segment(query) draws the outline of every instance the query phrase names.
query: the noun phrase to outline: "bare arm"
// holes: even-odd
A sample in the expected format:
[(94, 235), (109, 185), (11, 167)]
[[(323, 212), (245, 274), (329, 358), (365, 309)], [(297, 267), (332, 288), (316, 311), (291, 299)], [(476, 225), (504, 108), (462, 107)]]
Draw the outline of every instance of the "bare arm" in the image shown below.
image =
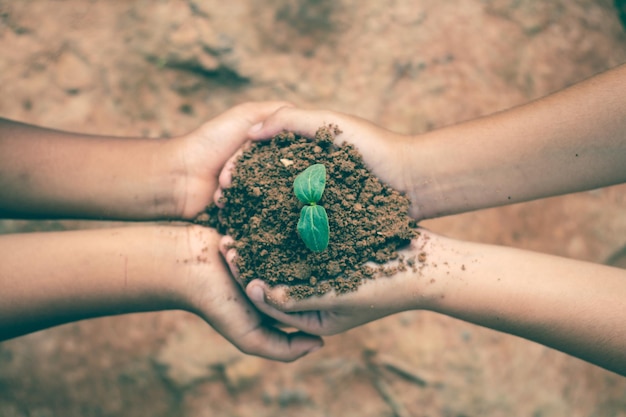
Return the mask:
[(431, 310), (476, 324), (529, 339), (580, 358), (626, 376), (626, 270), (509, 248), (458, 241), (422, 231), (422, 235), (404, 253), (404, 257), (416, 259), (421, 252), (424, 263), (419, 263), (416, 271), (409, 269), (390, 278), (382, 277), (364, 282), (355, 292), (339, 295), (333, 293), (297, 301), (288, 297), (284, 287), (269, 288), (259, 279), (250, 283), (246, 291), (259, 310), (282, 322), (312, 334), (334, 334), (382, 317), (402, 311), (417, 309)]
[(91, 136), (51, 130), (0, 119), (0, 217), (41, 217), (110, 218), (142, 220), (175, 217), (178, 196), (174, 193), (180, 189), (184, 173), (179, 156), (167, 141), (150, 139)]
[(407, 166), (414, 167), (410, 182), (414, 185), (411, 194), (420, 218), (428, 218), (591, 189), (626, 182), (626, 64), (550, 96), (513, 109), (418, 136), (409, 145)]
[(56, 325), (87, 318), (116, 314), (174, 308), (182, 305), (183, 295), (170, 277), (180, 276), (183, 272), (183, 261), (189, 257), (184, 246), (180, 228), (159, 228), (146, 227), (41, 233), (32, 233), (0, 236), (0, 250), (2, 261), (0, 265), (0, 340), (17, 336)]
[[(467, 321), (535, 341), (626, 376), (626, 270), (544, 254), (497, 246), (457, 241), (436, 236), (429, 248), (429, 258), (424, 274), (437, 280), (421, 287), (429, 301), (425, 303), (429, 309)], [(449, 262), (451, 277), (446, 274), (446, 267), (442, 262)]]

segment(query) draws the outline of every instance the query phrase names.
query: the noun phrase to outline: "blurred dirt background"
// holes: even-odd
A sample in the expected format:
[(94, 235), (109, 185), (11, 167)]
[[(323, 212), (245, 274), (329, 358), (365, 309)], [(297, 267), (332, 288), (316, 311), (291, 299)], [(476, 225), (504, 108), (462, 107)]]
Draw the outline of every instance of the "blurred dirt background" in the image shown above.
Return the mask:
[[(547, 94), (626, 61), (626, 36), (613, 0), (391, 0), (383, 2), (350, 0), (126, 1), (12, 1), (0, 1), (0, 116), (60, 129), (103, 134), (158, 137), (181, 134), (235, 104), (248, 100), (285, 99), (304, 106), (329, 108), (360, 115), (395, 131), (415, 133), (504, 109)], [(410, 311), (328, 339), (326, 348), (294, 364), (281, 364), (242, 355), (196, 317), (180, 312), (163, 312), (93, 320), (55, 328), (0, 344), (0, 417), (103, 416), (452, 416), (626, 416), (626, 379), (531, 342), (430, 313)], [(434, 230), (458, 238), (519, 247), (602, 263), (626, 244), (626, 188), (622, 186), (430, 221), (426, 225)], [(104, 226), (108, 224), (62, 221), (3, 221), (0, 226), (3, 233)]]

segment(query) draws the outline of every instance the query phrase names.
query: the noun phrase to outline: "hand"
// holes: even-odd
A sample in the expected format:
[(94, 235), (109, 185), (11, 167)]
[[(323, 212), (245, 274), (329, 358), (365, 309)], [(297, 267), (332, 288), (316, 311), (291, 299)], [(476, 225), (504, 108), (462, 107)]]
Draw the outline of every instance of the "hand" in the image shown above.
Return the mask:
[[(418, 308), (423, 309), (430, 308), (437, 297), (433, 291), (427, 291), (425, 287), (431, 282), (427, 279), (433, 268), (433, 262), (427, 262), (423, 257), (425, 252), (432, 252), (433, 245), (439, 245), (439, 237), (427, 231), (420, 229), (420, 236), (412, 241), (410, 245), (398, 253), (415, 266), (407, 265), (406, 270), (397, 272), (392, 277), (378, 276), (374, 279), (366, 280), (353, 292), (338, 294), (333, 291), (320, 296), (313, 296), (305, 299), (297, 300), (289, 298), (287, 286), (269, 287), (266, 283), (258, 279), (250, 282), (245, 289), (247, 295), (258, 310), (277, 321), (310, 334), (325, 335), (336, 334), (377, 319), (400, 312)], [(223, 237), (220, 243), (220, 251), (227, 262), (234, 276), (237, 277), (237, 269), (234, 263), (236, 252), (232, 247), (232, 237)], [(392, 262), (384, 266), (393, 268), (398, 262)]]
[(286, 333), (270, 325), (266, 317), (262, 316), (250, 302), (238, 284), (230, 275), (218, 252), (218, 245), (220, 237), (215, 230), (202, 227), (187, 227), (188, 234), (187, 239), (190, 256), (185, 264), (187, 269), (184, 296), (186, 309), (199, 315), (228, 340), (244, 353), (282, 361), (292, 361), (320, 348), (324, 344), (320, 338), (299, 332)]
[[(336, 136), (335, 143), (340, 144), (347, 142), (354, 145), (361, 154), (366, 165), (377, 177), (399, 191), (408, 193), (411, 199), (411, 193), (414, 189), (410, 164), (406, 162), (409, 155), (408, 148), (413, 141), (410, 136), (395, 133), (382, 128), (361, 118), (336, 112), (319, 110), (306, 110), (293, 107), (283, 107), (274, 113), (248, 133), (250, 138), (256, 140), (267, 139), (285, 130), (290, 131), (308, 137), (313, 137), (319, 127), (330, 124), (337, 125), (342, 133)], [(224, 175), (225, 181), (220, 180), (220, 185), (226, 189), (229, 185), (230, 175)], [(417, 217), (416, 208), (412, 206), (411, 214)]]
[[(256, 125), (278, 110), (290, 106), (287, 102), (261, 102), (257, 103), (245, 103), (234, 107), (221, 114), (190, 133), (172, 140), (172, 144), (178, 163), (179, 168), (184, 176), (178, 196), (177, 210), (181, 219), (193, 219), (209, 205), (217, 188), (219, 174), (227, 160), (250, 138), (248, 132), (252, 126)], [(167, 152), (172, 152), (170, 147)]]

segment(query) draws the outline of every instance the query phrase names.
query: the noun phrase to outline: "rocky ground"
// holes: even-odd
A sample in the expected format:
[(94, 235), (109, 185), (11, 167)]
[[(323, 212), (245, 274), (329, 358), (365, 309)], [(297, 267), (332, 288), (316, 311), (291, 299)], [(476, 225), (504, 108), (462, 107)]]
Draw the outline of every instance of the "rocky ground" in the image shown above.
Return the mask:
[[(228, 107), (245, 100), (286, 99), (304, 106), (329, 108), (359, 115), (396, 131), (415, 133), (507, 108), (541, 96), (626, 61), (626, 36), (611, 0), (448, 0), (396, 0), (384, 2), (350, 0), (184, 1), (18, 1), (0, 0), (0, 116), (60, 129), (104, 134), (159, 137), (184, 133)], [(626, 416), (626, 379), (531, 342), (426, 312), (412, 312), (391, 317), (328, 339), (326, 348), (294, 364), (280, 364), (242, 355), (196, 317), (177, 311), (98, 319), (64, 326), (0, 344), (0, 417), (97, 416), (451, 416)], [(626, 243), (626, 187), (617, 187), (429, 221), (426, 225), (440, 233), (459, 238), (513, 246), (602, 263)], [(108, 226), (94, 223), (4, 221), (0, 225), (3, 232)]]

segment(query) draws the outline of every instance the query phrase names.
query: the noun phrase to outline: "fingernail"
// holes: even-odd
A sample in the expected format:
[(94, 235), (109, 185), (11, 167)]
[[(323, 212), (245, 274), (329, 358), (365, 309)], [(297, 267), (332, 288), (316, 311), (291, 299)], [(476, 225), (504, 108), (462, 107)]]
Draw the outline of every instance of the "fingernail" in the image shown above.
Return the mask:
[(259, 131), (260, 131), (263, 126), (263, 122), (259, 122), (251, 127), (248, 132), (249, 134), (253, 134)]
[(253, 286), (250, 290), (250, 298), (254, 301), (260, 302), (264, 302), (264, 293), (263, 289), (259, 286)]

